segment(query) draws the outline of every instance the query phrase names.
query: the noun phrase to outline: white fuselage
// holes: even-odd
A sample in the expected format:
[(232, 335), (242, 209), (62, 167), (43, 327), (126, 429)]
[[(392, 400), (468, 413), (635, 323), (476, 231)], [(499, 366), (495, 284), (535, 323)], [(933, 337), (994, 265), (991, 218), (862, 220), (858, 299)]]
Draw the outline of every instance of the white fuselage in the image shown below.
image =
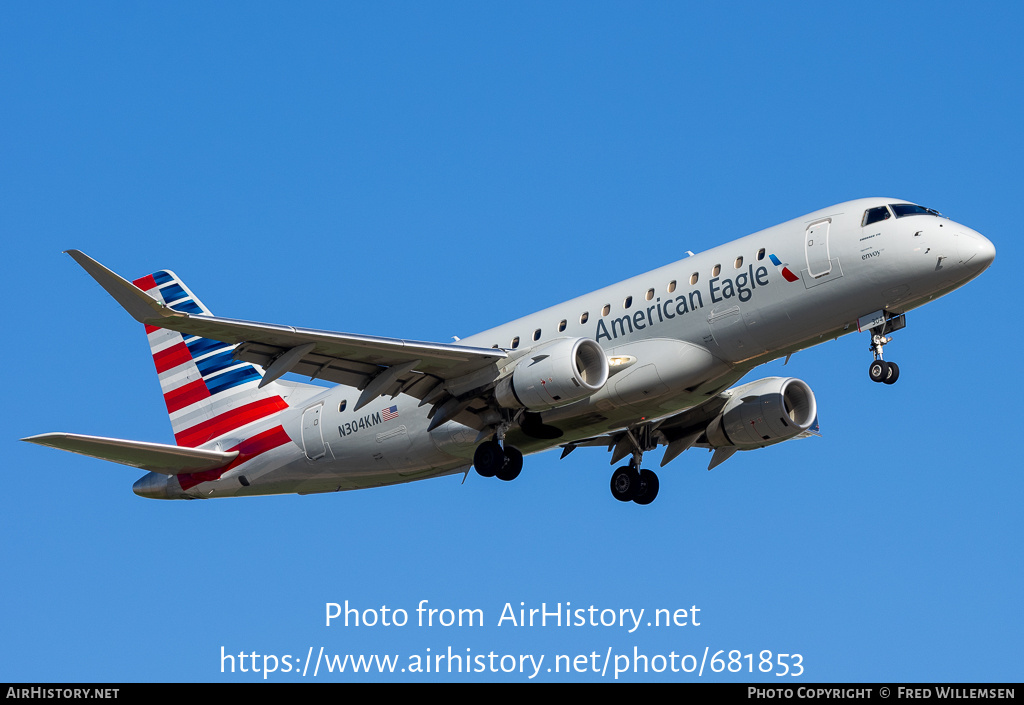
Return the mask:
[[(903, 312), (929, 302), (976, 277), (993, 261), (994, 247), (979, 233), (935, 214), (914, 215), (863, 225), (866, 210), (899, 200), (860, 199), (817, 211), (463, 339), (461, 345), (506, 349), (510, 366), (532, 348), (562, 337), (595, 339), (613, 362), (607, 384), (588, 398), (543, 412), (543, 422), (563, 431), (561, 438), (540, 441), (512, 428), (505, 441), (528, 454), (691, 409), (731, 386), (758, 364), (857, 330), (858, 319), (878, 311)], [(265, 453), (219, 477), (182, 489), (173, 477), (162, 486), (161, 496), (209, 497), (283, 493), (311, 493), (381, 486), (466, 470), (485, 434), (451, 420), (428, 432), (428, 406), (409, 396), (386, 397), (355, 411), (359, 390), (339, 385), (281, 412), (279, 422), (293, 442)], [(157, 483), (148, 476), (136, 484), (151, 489)]]

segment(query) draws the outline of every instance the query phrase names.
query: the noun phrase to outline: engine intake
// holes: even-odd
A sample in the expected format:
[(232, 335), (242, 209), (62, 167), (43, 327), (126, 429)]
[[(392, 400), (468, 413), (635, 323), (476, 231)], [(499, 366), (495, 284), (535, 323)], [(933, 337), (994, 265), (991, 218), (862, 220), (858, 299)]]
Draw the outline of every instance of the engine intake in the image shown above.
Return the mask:
[(791, 439), (808, 430), (817, 418), (816, 400), (809, 386), (797, 378), (776, 378), (759, 380), (732, 390), (732, 397), (719, 414), (708, 426), (706, 433), (709, 444), (713, 447), (735, 447), (743, 450), (763, 447)]
[(497, 402), (504, 408), (525, 408), (531, 411), (541, 411), (569, 404), (587, 397), (600, 390), (606, 384), (609, 374), (608, 362), (604, 351), (596, 341), (586, 338), (558, 340), (539, 346), (520, 359), (512, 372), (498, 382), (495, 392)]

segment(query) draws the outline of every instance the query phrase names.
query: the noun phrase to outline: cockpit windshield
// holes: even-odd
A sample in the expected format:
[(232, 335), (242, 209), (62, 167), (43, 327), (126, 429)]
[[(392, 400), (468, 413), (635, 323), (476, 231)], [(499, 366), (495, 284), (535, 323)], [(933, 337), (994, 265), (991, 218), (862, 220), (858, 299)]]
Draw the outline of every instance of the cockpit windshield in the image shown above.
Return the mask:
[(891, 215), (886, 205), (869, 209), (865, 212), (862, 222), (862, 226), (866, 226), (879, 221), (885, 220), (891, 217)]
[(930, 215), (942, 217), (940, 213), (932, 209), (912, 204), (891, 204), (890, 206), (897, 218), (915, 215)]
[(893, 214), (897, 218), (915, 215), (930, 215), (943, 217), (939, 212), (929, 208), (907, 203), (900, 204), (890, 204), (887, 206), (880, 206), (866, 210), (862, 222), (862, 226), (866, 226), (878, 222), (889, 219)]

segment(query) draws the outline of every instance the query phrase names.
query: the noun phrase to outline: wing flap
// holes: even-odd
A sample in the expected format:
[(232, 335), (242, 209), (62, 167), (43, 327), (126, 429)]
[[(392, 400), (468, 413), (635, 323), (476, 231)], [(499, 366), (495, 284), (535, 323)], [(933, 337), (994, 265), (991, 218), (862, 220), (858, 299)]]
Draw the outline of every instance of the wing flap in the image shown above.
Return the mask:
[(64, 433), (47, 433), (20, 439), (27, 442), (50, 447), (167, 475), (176, 475), (216, 469), (226, 466), (239, 455), (239, 451), (223, 452), (138, 441)]

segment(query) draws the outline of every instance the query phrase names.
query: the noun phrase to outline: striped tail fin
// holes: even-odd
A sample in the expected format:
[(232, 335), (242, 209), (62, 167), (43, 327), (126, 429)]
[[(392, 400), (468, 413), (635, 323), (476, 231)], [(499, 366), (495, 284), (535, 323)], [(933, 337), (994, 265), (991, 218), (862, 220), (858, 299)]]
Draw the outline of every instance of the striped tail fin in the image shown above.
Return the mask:
[[(146, 325), (146, 331), (177, 446), (195, 447), (220, 439), (226, 448), (261, 431), (260, 427), (239, 429), (272, 416), (288, 407), (277, 384), (271, 383), (258, 389), (263, 373), (253, 364), (233, 359), (234, 345)], [(211, 313), (173, 272), (162, 270), (133, 281), (137, 287), (176, 310), (196, 314)]]

